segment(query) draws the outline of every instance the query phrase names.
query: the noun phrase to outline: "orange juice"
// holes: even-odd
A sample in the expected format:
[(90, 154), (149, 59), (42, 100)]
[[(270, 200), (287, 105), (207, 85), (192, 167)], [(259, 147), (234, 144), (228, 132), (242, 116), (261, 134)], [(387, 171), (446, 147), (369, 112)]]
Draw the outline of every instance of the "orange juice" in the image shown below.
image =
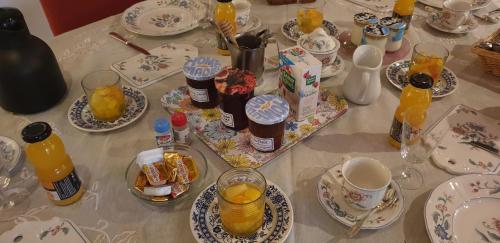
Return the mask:
[[(216, 25), (223, 21), (229, 22), (232, 26), (234, 36), (237, 32), (236, 13), (233, 3), (232, 5), (232, 0), (217, 0), (217, 4), (214, 11), (214, 18)], [(218, 53), (225, 56), (229, 56), (230, 52), (220, 33), (217, 32), (217, 43)]]
[[(402, 126), (405, 112), (408, 108), (413, 107), (417, 107), (425, 111), (430, 106), (432, 98), (432, 93), (431, 89), (432, 85), (432, 78), (428, 75), (424, 73), (417, 73), (411, 77), (410, 82), (402, 91), (400, 98), (400, 104), (397, 108), (395, 112), (392, 124), (390, 130), (389, 135), (389, 143), (393, 146), (399, 149), (401, 141)], [(419, 121), (417, 116), (411, 121), (417, 122)], [(419, 115), (419, 112), (414, 113)], [(415, 126), (419, 125), (415, 123)]]
[(70, 157), (66, 154), (64, 145), (59, 136), (53, 133), (51, 127), (46, 122), (35, 122), (25, 127), (22, 132), (23, 140), (29, 144), (26, 147), (26, 155), (35, 168), (35, 171), (40, 183), (45, 190), (50, 200), (57, 205), (69, 205), (79, 200), (83, 194), (84, 190), (80, 180), (76, 172)]
[(297, 23), (299, 27), (300, 30), (305, 33), (310, 33), (314, 31), (318, 27), (322, 26), (323, 20), (323, 13), (318, 10), (314, 8), (304, 8), (299, 10), (297, 14)]
[(220, 206), (220, 214), (222, 223), (225, 229), (230, 233), (234, 235), (243, 236), (250, 235), (256, 232), (262, 225), (265, 206), (263, 192), (257, 186), (250, 183), (246, 183), (242, 183), (234, 184), (224, 189), (221, 194), (223, 198), (222, 202), (219, 202)]
[(440, 79), (441, 73), (444, 68), (444, 62), (443, 58), (438, 57), (434, 55), (430, 56), (426, 56), (418, 54), (414, 54), (417, 55), (412, 60), (410, 64), (409, 70), (407, 74), (409, 79), (413, 74), (421, 72), (421, 73), (425, 73), (432, 77), (433, 81), (433, 86), (437, 85)]
[(108, 85), (99, 87), (92, 91), (89, 99), (89, 103), (92, 113), (96, 119), (104, 121), (113, 121), (121, 117), (125, 109), (125, 97), (123, 93), (122, 88), (118, 85)]

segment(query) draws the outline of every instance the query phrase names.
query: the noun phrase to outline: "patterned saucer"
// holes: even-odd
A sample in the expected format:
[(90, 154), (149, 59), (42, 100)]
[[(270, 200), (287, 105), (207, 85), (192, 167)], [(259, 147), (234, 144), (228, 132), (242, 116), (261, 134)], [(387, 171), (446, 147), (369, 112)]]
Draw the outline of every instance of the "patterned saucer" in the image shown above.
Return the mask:
[(150, 36), (168, 36), (183, 33), (198, 27), (198, 21), (204, 17), (206, 10), (206, 6), (197, 1), (185, 0), (160, 0), (156, 1), (144, 1), (137, 3), (124, 11), (121, 19), (121, 23), (124, 28), (134, 33)]
[[(409, 69), (410, 61), (408, 60), (401, 60), (393, 63), (388, 66), (386, 70), (386, 76), (390, 83), (399, 89), (402, 90), (409, 82), (406, 75)], [(440, 81), (437, 86), (432, 88), (433, 98), (445, 97), (455, 92), (458, 87), (458, 79), (454, 73), (449, 69), (445, 67), (442, 72)]]
[[(472, 9), (470, 10), (475, 10), (483, 8), (489, 5), (492, 0), (473, 0), (471, 1), (472, 5)], [(443, 5), (444, 0), (417, 0), (423, 4), (431, 6), (437, 8), (441, 9)]]
[(340, 56), (338, 54), (335, 60), (332, 64), (322, 67), (321, 76), (322, 79), (338, 75), (340, 73), (344, 70), (344, 61)]
[[(284, 36), (295, 43), (296, 43), (299, 38), (304, 34), (301, 30), (300, 32), (297, 22), (295, 18), (288, 21), (283, 24), (281, 30)], [(337, 37), (338, 33), (338, 30), (336, 26), (331, 22), (327, 20), (323, 20), (323, 24), (322, 27), (330, 36)]]
[(88, 105), (87, 97), (84, 95), (77, 99), (70, 107), (68, 111), (68, 118), (70, 122), (75, 128), (88, 132), (105, 132), (115, 130), (131, 124), (143, 115), (147, 107), (148, 103), (146, 95), (138, 89), (128, 86), (123, 86), (123, 91), (125, 95), (127, 104), (125, 111), (122, 117), (113, 122), (107, 122), (96, 120), (92, 114)]
[[(329, 215), (343, 224), (350, 227), (355, 224), (357, 217), (366, 213), (366, 211), (361, 211), (348, 206), (344, 199), (341, 191), (341, 187), (343, 180), (341, 172), (342, 163), (338, 163), (331, 168), (324, 174), (319, 179), (317, 187), (317, 194), (320, 204)], [(361, 229), (378, 229), (386, 227), (395, 222), (402, 214), (404, 207), (404, 200), (403, 195), (399, 186), (395, 181), (391, 181), (391, 186), (397, 191), (398, 200), (394, 205), (379, 212), (375, 213), (368, 218), (363, 225)]]
[(285, 193), (274, 183), (267, 181), (266, 202), (264, 217), (264, 223), (254, 236), (248, 237), (235, 237), (226, 232), (222, 226), (219, 211), (217, 200), (217, 189), (215, 184), (212, 184), (203, 191), (199, 195), (194, 202), (190, 214), (190, 226), (194, 237), (198, 242), (209, 243), (217, 242), (232, 243), (263, 242), (284, 242), (291, 230), (293, 225), (293, 212), (292, 205)]
[(441, 19), (440, 13), (430, 13), (426, 19), (426, 23), (435, 29), (436, 29), (443, 32), (455, 34), (464, 34), (470, 32), (474, 30), (478, 27), (478, 24), (473, 18), (469, 18), (465, 24), (458, 27), (458, 28), (454, 29), (450, 29), (444, 26)]
[(22, 154), (22, 150), (18, 143), (12, 139), (8, 137), (2, 136), (0, 136), (0, 171), (5, 167), (8, 172), (14, 171), (17, 167), (19, 163), (21, 160)]

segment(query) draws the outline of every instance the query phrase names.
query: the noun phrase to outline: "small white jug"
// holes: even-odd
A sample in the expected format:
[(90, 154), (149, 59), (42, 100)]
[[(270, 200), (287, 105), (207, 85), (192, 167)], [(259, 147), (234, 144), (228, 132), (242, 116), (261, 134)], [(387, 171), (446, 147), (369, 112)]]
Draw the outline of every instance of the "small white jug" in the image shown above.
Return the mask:
[(372, 103), (377, 100), (381, 93), (380, 72), (381, 64), (382, 66), (383, 55), (377, 47), (369, 45), (361, 45), (355, 50), (353, 56), (353, 67), (344, 82), (342, 89), (345, 97), (351, 102), (362, 105), (367, 105)]

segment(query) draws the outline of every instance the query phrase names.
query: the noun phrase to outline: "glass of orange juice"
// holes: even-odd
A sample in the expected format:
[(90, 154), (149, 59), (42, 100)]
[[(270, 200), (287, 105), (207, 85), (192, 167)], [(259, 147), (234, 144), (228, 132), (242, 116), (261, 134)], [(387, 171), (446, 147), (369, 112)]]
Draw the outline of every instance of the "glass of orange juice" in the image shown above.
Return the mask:
[(297, 15), (297, 24), (300, 30), (304, 33), (311, 33), (317, 28), (322, 26), (324, 17), (323, 16), (323, 9), (326, 3), (326, 0), (317, 0), (311, 3), (300, 3), (300, 0), (298, 0), (299, 4)]
[(217, 186), (219, 210), (222, 224), (225, 230), (229, 233), (236, 236), (250, 236), (259, 230), (263, 224), (265, 205), (265, 193), (267, 186), (264, 176), (256, 170), (251, 168), (233, 168), (223, 173), (217, 180)]
[(444, 68), (444, 65), (449, 55), (449, 52), (447, 48), (437, 43), (419, 43), (414, 46), (414, 48), (410, 64), (409, 70), (407, 75), (408, 79), (414, 74), (420, 72), (425, 73), (431, 76), (433, 80), (433, 88), (439, 87), (441, 73)]
[(110, 70), (99, 71), (93, 72), (85, 76), (81, 83), (87, 98), (90, 109), (94, 117), (98, 120), (111, 122), (121, 117), (125, 110), (125, 98), (120, 81), (120, 77), (114, 72)]

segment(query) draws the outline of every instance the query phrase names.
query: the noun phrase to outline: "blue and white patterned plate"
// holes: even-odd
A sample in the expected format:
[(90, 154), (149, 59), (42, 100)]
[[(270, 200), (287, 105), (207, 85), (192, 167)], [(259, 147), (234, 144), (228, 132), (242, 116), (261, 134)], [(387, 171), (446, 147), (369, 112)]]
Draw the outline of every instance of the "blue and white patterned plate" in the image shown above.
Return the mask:
[(266, 203), (264, 217), (264, 223), (257, 233), (251, 237), (235, 237), (226, 232), (223, 228), (220, 219), (217, 198), (217, 189), (215, 184), (212, 184), (203, 191), (195, 200), (191, 209), (190, 216), (190, 225), (194, 238), (199, 242), (208, 243), (221, 242), (228, 243), (267, 242), (284, 242), (292, 229), (293, 221), (293, 212), (292, 205), (286, 195), (278, 186), (267, 180)]
[(121, 23), (124, 28), (134, 33), (150, 36), (168, 36), (183, 33), (198, 27), (198, 21), (204, 17), (206, 10), (206, 6), (199, 1), (193, 0), (158, 0), (154, 1), (144, 1), (137, 3), (124, 11), (121, 19)]
[(84, 95), (77, 99), (70, 107), (68, 111), (68, 118), (72, 126), (78, 129), (89, 132), (105, 132), (115, 130), (131, 124), (143, 115), (147, 107), (148, 103), (146, 95), (138, 89), (128, 86), (123, 86), (123, 91), (125, 95), (127, 104), (125, 111), (122, 117), (113, 122), (108, 122), (96, 120), (92, 114), (88, 105), (87, 97)]
[[(341, 186), (343, 182), (342, 172), (341, 174), (342, 163), (337, 163), (324, 174), (320, 178), (317, 185), (317, 194), (320, 204), (329, 215), (343, 224), (347, 226), (353, 226), (360, 215), (364, 215), (367, 211), (358, 210), (350, 207), (345, 201), (341, 191)], [(404, 207), (404, 200), (403, 195), (399, 186), (395, 181), (391, 181), (391, 185), (396, 191), (398, 198), (395, 204), (379, 212), (376, 212), (365, 221), (361, 229), (378, 229), (386, 227), (395, 222), (402, 214)]]
[[(296, 43), (299, 38), (304, 34), (301, 30), (300, 32), (297, 22), (295, 18), (288, 21), (283, 24), (281, 30), (284, 36), (295, 43)], [(334, 37), (337, 38), (338, 32), (338, 30), (336, 26), (331, 22), (327, 20), (323, 20), (323, 23), (322, 27), (329, 35)]]
[[(410, 60), (401, 60), (393, 63), (388, 66), (386, 70), (386, 76), (390, 83), (399, 89), (402, 90), (409, 82), (406, 75), (409, 69)], [(454, 73), (449, 69), (445, 67), (442, 72), (440, 81), (437, 86), (432, 88), (433, 98), (438, 98), (447, 96), (455, 92), (458, 87), (458, 79)]]

